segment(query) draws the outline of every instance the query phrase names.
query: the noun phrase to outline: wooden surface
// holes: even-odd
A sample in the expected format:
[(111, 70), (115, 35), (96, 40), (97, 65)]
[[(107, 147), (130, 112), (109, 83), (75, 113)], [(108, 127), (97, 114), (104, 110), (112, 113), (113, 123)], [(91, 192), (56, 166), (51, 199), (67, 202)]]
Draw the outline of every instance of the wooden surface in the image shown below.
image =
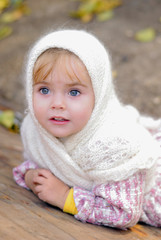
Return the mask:
[(72, 216), (62, 212), (61, 211), (42, 202), (31, 192), (19, 187), (14, 181), (12, 175), (12, 168), (18, 165), (22, 160), (22, 147), (19, 135), (7, 131), (4, 128), (0, 127), (0, 240), (73, 240), (128, 240), (140, 240), (144, 239), (149, 240), (157, 240), (161, 239), (161, 229), (151, 227), (144, 225), (138, 224), (132, 228), (126, 231), (122, 231), (106, 227), (91, 225), (93, 224), (82, 223), (78, 221)]

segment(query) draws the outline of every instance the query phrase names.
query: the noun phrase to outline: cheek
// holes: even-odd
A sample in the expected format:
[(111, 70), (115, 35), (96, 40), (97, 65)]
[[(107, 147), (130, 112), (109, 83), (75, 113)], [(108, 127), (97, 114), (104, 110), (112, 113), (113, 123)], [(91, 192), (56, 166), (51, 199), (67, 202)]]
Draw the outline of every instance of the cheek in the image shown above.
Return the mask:
[(74, 108), (72, 109), (73, 115), (73, 116), (76, 120), (76, 121), (86, 124), (90, 118), (92, 113), (93, 107), (92, 109), (91, 105), (87, 105), (87, 103), (83, 103), (85, 104), (80, 104), (78, 108), (78, 105), (74, 110)]
[(84, 117), (85, 122), (88, 122), (91, 116), (92, 112), (92, 111), (91, 107), (84, 109), (83, 115)]
[(43, 115), (42, 115), (45, 110), (45, 102), (41, 100), (41, 98), (40, 97), (36, 95), (37, 96), (33, 96), (33, 108), (35, 116), (39, 121)]
[(77, 127), (79, 130), (79, 131), (83, 129), (87, 124), (88, 123), (91, 116), (91, 112), (89, 111), (89, 107), (88, 109), (86, 108), (84, 109), (78, 113), (76, 118), (75, 121), (77, 125)]
[(94, 107), (94, 101), (89, 101), (88, 104), (84, 105), (86, 106), (82, 111), (82, 117), (84, 117), (84, 122), (86, 122), (86, 123), (90, 120)]
[(82, 110), (80, 110), (82, 115), (84, 115), (85, 119), (88, 119), (89, 120), (93, 111), (94, 107), (94, 99), (92, 95), (90, 98), (86, 98), (84, 102), (82, 103), (80, 109)]
[(89, 120), (90, 117), (93, 111), (94, 105), (94, 97), (92, 96), (88, 97), (90, 96), (86, 96), (82, 98), (81, 99), (81, 100), (77, 102), (72, 103), (69, 105), (67, 106), (70, 106), (71, 112), (72, 110), (73, 114), (75, 114), (77, 118), (81, 118), (82, 117)]
[(35, 96), (33, 96), (33, 108), (35, 115), (37, 115), (39, 107), (39, 99)]

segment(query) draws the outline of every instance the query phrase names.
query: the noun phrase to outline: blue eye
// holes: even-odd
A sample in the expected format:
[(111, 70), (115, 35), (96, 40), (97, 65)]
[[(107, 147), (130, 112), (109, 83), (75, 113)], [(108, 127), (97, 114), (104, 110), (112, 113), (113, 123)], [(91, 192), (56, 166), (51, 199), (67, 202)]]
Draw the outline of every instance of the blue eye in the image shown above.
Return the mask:
[(68, 93), (72, 96), (77, 96), (81, 93), (77, 90), (72, 90)]
[(40, 89), (40, 93), (44, 94), (45, 95), (46, 95), (50, 92), (48, 88), (45, 87)]

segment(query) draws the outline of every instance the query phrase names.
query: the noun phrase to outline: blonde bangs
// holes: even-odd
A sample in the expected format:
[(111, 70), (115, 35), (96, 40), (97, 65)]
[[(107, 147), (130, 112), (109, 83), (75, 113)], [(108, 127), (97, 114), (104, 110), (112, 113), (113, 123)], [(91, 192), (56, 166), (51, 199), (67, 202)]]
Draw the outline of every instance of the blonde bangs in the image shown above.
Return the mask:
[(45, 79), (49, 76), (53, 69), (58, 59), (62, 53), (65, 54), (71, 55), (72, 53), (67, 50), (62, 49), (58, 48), (52, 48), (47, 50), (40, 55), (35, 63), (33, 71), (33, 84), (37, 84), (37, 83), (45, 81)]

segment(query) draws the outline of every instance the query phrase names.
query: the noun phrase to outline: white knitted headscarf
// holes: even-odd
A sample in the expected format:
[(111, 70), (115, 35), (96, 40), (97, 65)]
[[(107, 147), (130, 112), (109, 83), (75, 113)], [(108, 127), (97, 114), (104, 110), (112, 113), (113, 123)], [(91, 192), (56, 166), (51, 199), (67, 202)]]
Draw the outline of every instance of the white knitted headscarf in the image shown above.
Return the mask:
[[(158, 154), (156, 146), (149, 133), (138, 124), (139, 120), (139, 114), (131, 107), (125, 107), (120, 104), (115, 93), (111, 75), (111, 67), (108, 53), (100, 42), (92, 35), (84, 31), (74, 30), (63, 30), (50, 33), (39, 40), (34, 46), (30, 52), (28, 59), (26, 74), (26, 93), (29, 112), (22, 123), (21, 133), (24, 146), (25, 158), (37, 163), (40, 167), (50, 169), (54, 175), (55, 175), (67, 184), (71, 186), (79, 186), (90, 190), (95, 184), (106, 183), (112, 181), (117, 181), (125, 179), (139, 170), (144, 170), (151, 169), (155, 164)], [(49, 48), (62, 48), (72, 52), (79, 57), (86, 67), (92, 82), (95, 96), (95, 105), (90, 119), (85, 127), (79, 132), (62, 140), (58, 139), (51, 135), (44, 129), (39, 124), (34, 115), (32, 98), (33, 70), (35, 62), (40, 55)]]

